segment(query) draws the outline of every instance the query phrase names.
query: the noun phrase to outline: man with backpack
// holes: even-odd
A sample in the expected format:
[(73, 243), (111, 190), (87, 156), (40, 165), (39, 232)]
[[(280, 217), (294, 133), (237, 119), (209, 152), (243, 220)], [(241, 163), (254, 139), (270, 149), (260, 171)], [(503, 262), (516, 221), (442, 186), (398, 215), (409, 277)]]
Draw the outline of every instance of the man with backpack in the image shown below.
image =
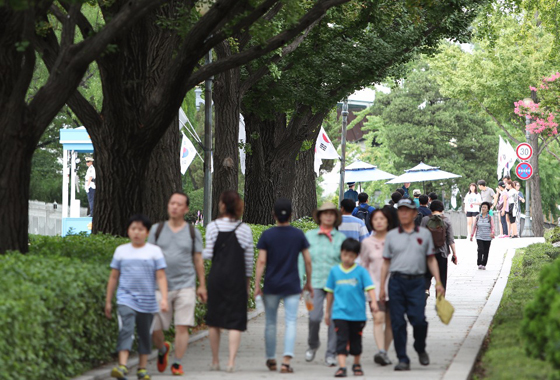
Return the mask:
[(359, 204), (352, 213), (352, 216), (356, 217), (362, 220), (366, 223), (366, 227), (368, 228), (368, 232), (372, 232), (371, 223), (368, 223), (368, 221), (371, 221), (371, 216), (375, 208), (371, 206), (367, 203), (369, 197), (367, 193), (363, 192), (358, 195), (358, 200)]
[[(443, 214), (444, 210), (443, 201), (435, 200), (429, 205), (432, 215), (426, 216), (422, 219), (421, 226), (426, 228), (431, 232), (434, 245), (434, 251), (438, 265), (440, 280), (445, 290), (447, 282), (448, 258), (451, 248), (452, 254), (452, 262), (457, 266), (457, 257), (453, 229), (451, 223)], [(426, 298), (429, 298), (432, 277), (432, 273), (426, 271)]]
[[(200, 232), (184, 220), (184, 216), (189, 212), (189, 199), (187, 194), (177, 192), (171, 195), (168, 205), (169, 220), (157, 224), (152, 227), (148, 238), (148, 242), (159, 246), (163, 252), (167, 264), (166, 273), (168, 285), (168, 311), (156, 313), (152, 327), (153, 331), (153, 343), (159, 351), (158, 355), (157, 366), (159, 372), (164, 372), (167, 366), (171, 343), (165, 342), (163, 330), (168, 330), (174, 317), (175, 333), (175, 350), (171, 370), (173, 375), (184, 375), (181, 360), (187, 349), (189, 337), (189, 327), (195, 326), (195, 309), (197, 295), (202, 302), (206, 302), (207, 296), (204, 267), (202, 256), (202, 238)], [(199, 287), (195, 292), (197, 276), (199, 280)], [(160, 299), (159, 290), (155, 298)]]

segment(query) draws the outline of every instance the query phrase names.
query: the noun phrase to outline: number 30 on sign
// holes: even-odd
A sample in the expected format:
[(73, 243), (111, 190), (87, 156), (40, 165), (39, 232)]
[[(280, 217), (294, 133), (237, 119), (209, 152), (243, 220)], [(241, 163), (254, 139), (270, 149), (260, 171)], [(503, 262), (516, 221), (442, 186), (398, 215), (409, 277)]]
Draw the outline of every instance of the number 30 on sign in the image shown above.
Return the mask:
[(526, 143), (522, 143), (517, 146), (516, 150), (516, 154), (520, 161), (526, 161), (528, 160), (532, 157), (533, 153), (533, 149), (530, 144)]

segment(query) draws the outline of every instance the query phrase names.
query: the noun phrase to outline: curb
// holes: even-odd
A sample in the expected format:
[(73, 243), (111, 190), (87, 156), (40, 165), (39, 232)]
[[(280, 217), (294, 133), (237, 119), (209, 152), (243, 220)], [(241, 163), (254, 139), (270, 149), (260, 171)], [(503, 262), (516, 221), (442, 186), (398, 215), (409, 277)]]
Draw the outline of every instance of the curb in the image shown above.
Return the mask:
[(507, 253), (497, 280), (487, 301), (478, 317), (444, 375), (441, 380), (468, 380), (470, 377), (484, 341), (487, 335), (495, 314), (501, 302), (502, 296), (507, 284), (512, 265), (512, 260), (515, 254), (516, 249), (510, 248)]
[[(109, 379), (112, 368), (118, 364), (117, 362), (111, 362), (100, 367), (89, 371), (79, 376), (73, 378), (72, 380), (104, 380)], [(204, 330), (190, 336), (189, 341), (189, 345), (195, 342), (203, 339), (207, 337), (210, 331)], [(129, 371), (132, 373), (134, 368), (138, 365), (138, 356), (131, 356), (128, 362)], [(262, 311), (254, 310), (248, 313), (248, 321), (257, 317), (264, 312)], [(148, 361), (152, 361), (157, 359), (158, 351), (154, 349), (148, 358)]]

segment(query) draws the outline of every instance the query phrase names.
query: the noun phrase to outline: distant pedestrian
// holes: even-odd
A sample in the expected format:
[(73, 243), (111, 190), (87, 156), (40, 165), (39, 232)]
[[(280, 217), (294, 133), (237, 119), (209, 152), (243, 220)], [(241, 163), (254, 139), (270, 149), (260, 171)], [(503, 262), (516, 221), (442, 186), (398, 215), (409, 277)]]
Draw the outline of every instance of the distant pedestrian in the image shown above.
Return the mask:
[(96, 178), (96, 173), (95, 168), (93, 165), (94, 159), (91, 157), (86, 157), (85, 160), (88, 168), (86, 172), (85, 181), (85, 191), (87, 196), (90, 212), (89, 217), (93, 217), (96, 186), (95, 182)]
[[(493, 189), (489, 187), (487, 187), (486, 181), (482, 180), (477, 181), (478, 187), (479, 191), (480, 189), (480, 194), (482, 202), (487, 202), (491, 205), (493, 204), (495, 193)], [(492, 217), (492, 213), (490, 208), (490, 212), (489, 213)]]
[(403, 198), (407, 197), (404, 188), (400, 187), (395, 190), (395, 191), (400, 193)]
[[(391, 230), (386, 237), (383, 255), (384, 259), (381, 276), (381, 284), (385, 283), (390, 271), (389, 288), (390, 310), (395, 349), (399, 360), (394, 369), (398, 371), (410, 370), (410, 360), (406, 353), (407, 329), (406, 315), (414, 330), (414, 347), (419, 356), (420, 364), (428, 365), (430, 361), (426, 349), (426, 341), (428, 325), (425, 315), (425, 283), (424, 276), (428, 267), (436, 279), (436, 293), (444, 295), (445, 291), (440, 280), (437, 261), (435, 257), (431, 233), (426, 228), (414, 226), (414, 222), (417, 212), (414, 202), (409, 199), (402, 199), (398, 204), (398, 214), (401, 225), (398, 229)], [(381, 304), (386, 299), (385, 288), (379, 287), (379, 297)]]
[[(431, 232), (434, 245), (435, 258), (436, 258), (438, 265), (440, 280), (446, 292), (447, 290), (448, 257), (452, 252), (452, 261), (456, 266), (458, 261), (454, 237), (454, 233), (452, 225), (448, 218), (444, 216), (444, 207), (443, 202), (436, 200), (431, 203), (430, 208), (432, 214), (423, 218), (421, 226), (426, 228)], [(430, 294), (431, 283), (433, 276), (431, 272), (426, 271), (426, 297), (428, 298)]]
[(357, 201), (358, 203), (358, 192), (354, 190), (355, 184), (354, 182), (350, 182), (352, 183), (347, 183), (347, 184), (349, 188), (344, 194), (344, 199), (350, 199), (354, 201), (354, 207), (356, 204)]
[(231, 189), (222, 193), (219, 200), (219, 207), (220, 217), (208, 225), (206, 232), (206, 246), (203, 252), (203, 258), (213, 261), (207, 281), (208, 295), (208, 304), (206, 318), (206, 323), (209, 327), (209, 336), (212, 353), (212, 361), (211, 370), (220, 370), (219, 351), (221, 329), (229, 330), (229, 359), (226, 372), (235, 372), (235, 361), (239, 347), (242, 333), (247, 327), (247, 306), (249, 289), (253, 271), (254, 250), (252, 233), (250, 227), (240, 221), (243, 211), (244, 205), (238, 193)]
[(514, 185), (514, 186), (517, 191), (518, 200), (517, 205), (516, 226), (517, 224), (518, 235), (522, 236), (521, 226), (520, 228), (521, 214), (521, 203), (525, 203), (525, 198), (522, 192), (521, 191), (521, 184), (515, 180)]
[(519, 238), (517, 224), (516, 225), (518, 210), (518, 196), (517, 191), (514, 186), (513, 181), (510, 180), (506, 182), (506, 187), (508, 195), (508, 214), (507, 212), (508, 224), (509, 236), (512, 238)]
[[(137, 350), (139, 357), (137, 376), (138, 380), (149, 380), (150, 376), (146, 371), (148, 356), (152, 351), (151, 329), (153, 318), (153, 314), (159, 311), (166, 312), (168, 308), (167, 299), (167, 281), (165, 273), (166, 263), (162, 252), (159, 247), (146, 242), (151, 225), (150, 219), (143, 215), (134, 215), (129, 220), (127, 230), (131, 243), (120, 245), (115, 251), (111, 264), (111, 272), (107, 286), (105, 310), (106, 317), (110, 319), (112, 315), (112, 299), (116, 288), (117, 305), (119, 320), (119, 330), (117, 347), (118, 357), (118, 365), (111, 370), (111, 377), (119, 379), (126, 379), (128, 372), (128, 358), (133, 345), (135, 329), (138, 337)], [(156, 281), (161, 294), (161, 298), (159, 308), (156, 299), (155, 291)]]
[(393, 224), (392, 228), (396, 228), (400, 226), (400, 223), (398, 219), (397, 210), (397, 206), (398, 202), (402, 199), (402, 196), (400, 192), (395, 191), (395, 192), (391, 194), (391, 201), (389, 202), (390, 210), (393, 222)]
[[(289, 221), (292, 213), (292, 205), (289, 199), (280, 198), (275, 203), (273, 212), (276, 220), (276, 226), (263, 232), (257, 245), (259, 252), (256, 267), (254, 298), (261, 296), (264, 302), (266, 322), (265, 327), (266, 365), (271, 371), (276, 371), (277, 367), (276, 357), (277, 321), (277, 315), (280, 302), (283, 301), (285, 318), (284, 350), (281, 368), (281, 373), (292, 373), (291, 360), (294, 355), (294, 348), (296, 337), (296, 327), (299, 302), (302, 290), (298, 273), (298, 260), (301, 252), (305, 264), (306, 282), (304, 288), (313, 298), (312, 277), (312, 265), (308, 242), (303, 232), (296, 228), (291, 226)], [(264, 285), (261, 291), (260, 285), (264, 274)]]
[(493, 218), (487, 213), (491, 205), (487, 202), (483, 202), (481, 206), (481, 214), (476, 217), (472, 233), (470, 239), (472, 242), (474, 235), (476, 237), (478, 248), (478, 254), (477, 265), (479, 270), (485, 270), (486, 268), (491, 242), (495, 235)]
[(429, 201), (428, 205), (432, 203), (431, 202), (438, 199), (438, 197), (436, 193), (434, 192), (430, 192), (428, 195)]
[[(308, 349), (305, 354), (305, 361), (312, 362), (320, 345), (319, 333), (321, 324), (323, 320), (326, 295), (325, 288), (330, 269), (334, 266), (340, 264), (340, 255), (341, 245), (347, 237), (336, 228), (342, 223), (342, 217), (335, 205), (330, 202), (326, 202), (314, 212), (314, 220), (320, 226), (316, 229), (310, 230), (305, 234), (310, 245), (309, 249), (311, 257), (313, 270), (312, 279), (312, 286), (314, 290), (313, 303), (313, 310), (309, 311)], [(335, 325), (331, 323), (328, 330), (327, 348), (325, 354), (325, 362), (327, 366), (335, 367), (337, 363), (336, 352), (336, 340)], [(299, 268), (300, 277), (303, 273), (303, 259), (299, 258)]]
[[(363, 220), (358, 218), (351, 215), (355, 207), (355, 203), (349, 199), (344, 199), (341, 203), (342, 222), (338, 229), (341, 232), (348, 238), (352, 238), (361, 242), (369, 236), (370, 234), (369, 230), (371, 230), (371, 224), (370, 220)], [(368, 224), (370, 227), (368, 230)]]
[(413, 192), (413, 199), (416, 204), (417, 207), (421, 207), (420, 206), (419, 198), (422, 193), (420, 189), (415, 189)]
[(496, 208), (500, 215), (500, 221), (502, 229), (502, 235), (498, 236), (501, 238), (505, 238), (509, 237), (508, 230), (507, 213), (509, 212), (508, 195), (506, 188), (505, 182), (500, 181), (498, 184), (497, 193), (497, 197)]
[[(358, 195), (359, 204), (352, 213), (352, 215), (364, 221), (371, 219), (371, 215), (375, 208), (369, 205), (368, 202), (369, 197), (367, 193), (363, 192)], [(369, 232), (371, 232), (371, 226), (368, 226), (368, 223), (366, 223), (366, 227), (367, 227)]]
[(382, 286), (385, 290), (386, 297), (384, 303), (380, 303), (378, 298), (378, 312), (372, 312), (374, 323), (374, 338), (379, 351), (374, 356), (374, 362), (383, 366), (392, 364), (387, 353), (393, 339), (389, 309), (390, 305), (388, 297), (388, 279), (383, 285), (381, 282), (381, 269), (383, 265), (383, 252), (386, 235), (393, 227), (391, 210), (394, 208), (386, 206), (381, 209), (374, 210), (372, 217), (373, 234), (362, 242), (360, 257), (360, 264), (367, 269), (377, 289), (376, 295), (379, 296), (379, 290)]
[(364, 292), (368, 292), (370, 308), (374, 314), (378, 309), (374, 288), (374, 284), (367, 270), (355, 263), (360, 251), (360, 243), (356, 240), (349, 238), (343, 242), (341, 249), (341, 264), (333, 267), (330, 271), (325, 288), (327, 295), (327, 305), (325, 313), (325, 322), (329, 327), (333, 321), (336, 327), (337, 342), (336, 346), (339, 368), (335, 373), (335, 377), (347, 377), (346, 361), (348, 354), (353, 355), (354, 359), (352, 370), (355, 376), (364, 376), (360, 360), (362, 352), (362, 332), (367, 320), (366, 313), (366, 300)]
[[(167, 367), (171, 344), (165, 340), (163, 331), (169, 330), (173, 319), (175, 332), (174, 356), (170, 371), (174, 375), (183, 375), (184, 373), (181, 361), (187, 350), (189, 337), (189, 329), (196, 326), (195, 320), (196, 296), (205, 304), (207, 296), (204, 265), (202, 257), (202, 238), (199, 230), (184, 220), (184, 216), (189, 212), (189, 198), (185, 193), (175, 192), (169, 199), (167, 210), (170, 219), (152, 226), (148, 239), (149, 243), (159, 246), (163, 252), (167, 266), (165, 271), (168, 284), (168, 298), (169, 308), (166, 312), (161, 311), (154, 316), (153, 331), (152, 337), (155, 346), (158, 350), (157, 368), (159, 372), (164, 372)], [(161, 300), (161, 293), (158, 288), (156, 292), (156, 298)], [(198, 290), (196, 286), (197, 276), (199, 281)]]
[(482, 202), (481, 197), (477, 190), (477, 185), (472, 182), (469, 186), (469, 192), (465, 195), (464, 200), (464, 210), (466, 214), (467, 222), (468, 235), (471, 235), (472, 225), (475, 217), (479, 214), (480, 210), (480, 205)]
[(432, 214), (432, 213), (428, 206), (429, 202), (429, 199), (427, 195), (422, 195), (419, 197), (419, 201), (420, 205), (418, 209), (418, 212), (422, 214), (424, 215), (422, 216), (428, 216)]
[(411, 185), (411, 183), (404, 183), (402, 187), (402, 188), (404, 191), (403, 198), (410, 198), (409, 189), (409, 188)]

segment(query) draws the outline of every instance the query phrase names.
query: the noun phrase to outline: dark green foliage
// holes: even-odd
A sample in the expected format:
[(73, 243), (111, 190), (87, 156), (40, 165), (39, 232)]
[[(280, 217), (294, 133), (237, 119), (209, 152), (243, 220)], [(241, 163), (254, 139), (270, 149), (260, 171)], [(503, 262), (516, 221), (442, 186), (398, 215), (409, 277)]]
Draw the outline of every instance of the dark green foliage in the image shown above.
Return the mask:
[[(116, 247), (128, 243), (128, 239), (101, 234), (97, 235), (75, 235), (64, 237), (30, 236), (30, 250), (28, 255), (13, 253), (0, 256), (0, 330), (0, 379), (57, 380), (70, 378), (111, 359), (115, 348), (118, 328), (116, 317), (108, 321), (104, 315), (106, 285), (110, 270), (109, 265)], [(198, 303), (195, 312), (196, 324), (203, 325), (206, 312), (206, 305)], [(262, 233), (271, 226), (251, 225), (255, 246)], [(308, 220), (297, 220), (293, 225), (305, 231), (316, 227), (315, 223)], [(255, 308), (253, 296), (254, 275), (248, 307)], [(165, 335), (172, 341), (174, 337), (173, 326)], [(205, 261), (207, 275), (212, 263)], [(204, 228), (198, 226), (204, 238)], [(259, 254), (255, 248), (255, 260)]]
[[(530, 356), (548, 360), (555, 368), (560, 369), (560, 260), (554, 260), (560, 254), (560, 248), (555, 248), (548, 244), (540, 244), (539, 251), (534, 253), (530, 261), (532, 267), (538, 263), (546, 263), (540, 271), (538, 287), (533, 299), (526, 306), (521, 331), (524, 338), (526, 351)], [(555, 261), (550, 264), (551, 259)]]
[(552, 229), (547, 230), (545, 233), (545, 239), (547, 242), (552, 244), (553, 243), (560, 241), (560, 226), (557, 226)]
[(535, 244), (517, 252), (514, 258), (507, 286), (504, 292), (503, 297), (492, 324), (488, 341), (488, 346), (482, 354), (481, 360), (475, 371), (474, 379), (553, 379), (556, 372), (551, 364), (527, 354), (524, 346), (528, 341), (520, 326), (526, 323), (522, 311), (526, 304), (532, 300), (539, 286), (539, 274), (543, 268), (550, 266), (551, 259), (546, 253), (552, 246), (545, 244)]

